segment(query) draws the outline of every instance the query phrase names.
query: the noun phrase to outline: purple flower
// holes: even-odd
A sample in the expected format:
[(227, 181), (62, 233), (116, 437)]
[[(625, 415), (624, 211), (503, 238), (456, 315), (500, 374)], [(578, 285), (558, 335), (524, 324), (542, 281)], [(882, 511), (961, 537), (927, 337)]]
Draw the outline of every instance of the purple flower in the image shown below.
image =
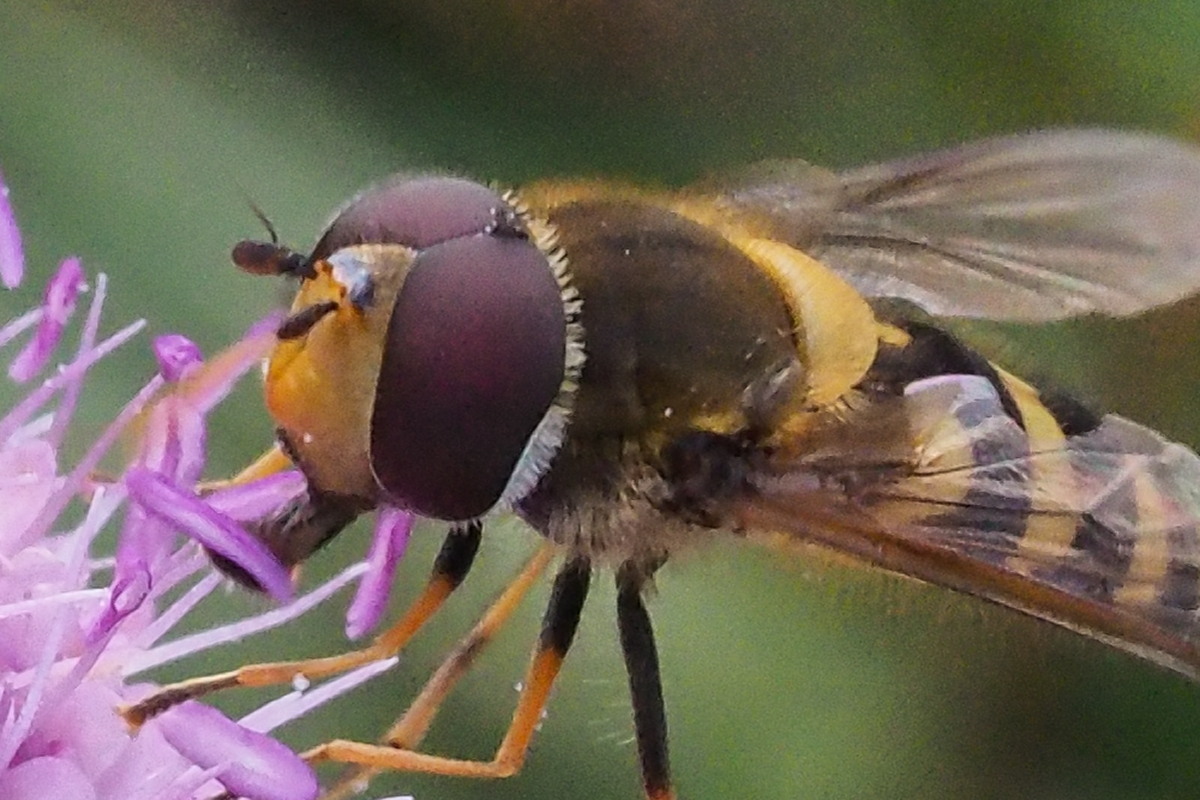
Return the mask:
[(0, 284), (9, 289), (16, 288), (22, 281), (24, 269), (24, 257), (20, 232), (9, 199), (9, 191), (0, 174)]
[[(285, 606), (216, 628), (179, 636), (176, 629), (222, 580), (210, 569), (196, 538), (242, 566), (278, 597), (292, 592), (286, 573), (236, 521), (264, 515), (303, 489), (298, 475), (285, 474), (200, 499), (192, 489), (204, 466), (205, 415), (265, 353), (273, 323), (261, 325), (223, 354), (202, 365), (198, 348), (181, 337), (160, 338), (155, 344), (161, 371), (126, 403), (74, 464), (63, 465), (60, 448), (90, 371), (142, 329), (141, 321), (100, 337), (106, 280), (98, 275), (74, 353), (51, 371), (45, 369), (86, 285), (80, 261), (69, 258), (47, 286), (41, 306), (10, 321), (0, 319), (0, 348), (29, 336), (9, 375), (24, 381), (44, 371), (50, 375), (0, 415), (0, 798), (7, 800), (188, 800), (228, 792), (254, 800), (299, 800), (316, 796), (317, 783), (309, 766), (265, 733), (390, 666), (395, 659), (371, 665), (303, 692), (292, 690), (236, 724), (211, 708), (190, 703), (169, 710), (132, 733), (117, 710), (154, 690), (141, 676), (146, 670), (290, 621), (367, 572), (361, 563)], [(127, 474), (111, 483), (94, 478), (98, 464), (133, 419), (141, 421), (139, 445)], [(0, 184), (0, 279), (14, 286), (21, 278), (20, 240), (4, 188)], [(117, 554), (106, 558), (93, 546), (101, 531), (119, 528)]]
[(134, 467), (125, 473), (125, 486), (140, 506), (160, 520), (179, 530), (187, 530), (192, 537), (214, 552), (237, 562), (269, 595), (282, 600), (291, 599), (291, 583), (287, 572), (262, 543), (252, 537), (231, 518), (213, 508), (188, 489), (177, 486), (160, 474), (142, 467)]
[(153, 343), (154, 351), (159, 364), (159, 371), (167, 381), (175, 383), (192, 373), (199, 367), (203, 359), (199, 348), (195, 343), (183, 336), (176, 334), (167, 334), (156, 338)]
[(379, 513), (370, 550), (367, 557), (367, 571), (360, 583), (346, 616), (346, 634), (351, 639), (356, 639), (364, 635), (375, 627), (386, 608), (396, 568), (405, 553), (415, 519), (411, 513), (396, 508), (385, 508)]
[(9, 375), (15, 382), (26, 382), (47, 363), (64, 330), (67, 321), (73, 313), (78, 295), (86, 288), (82, 266), (78, 258), (68, 258), (63, 261), (53, 279), (47, 284), (41, 314), (36, 333), (10, 365)]

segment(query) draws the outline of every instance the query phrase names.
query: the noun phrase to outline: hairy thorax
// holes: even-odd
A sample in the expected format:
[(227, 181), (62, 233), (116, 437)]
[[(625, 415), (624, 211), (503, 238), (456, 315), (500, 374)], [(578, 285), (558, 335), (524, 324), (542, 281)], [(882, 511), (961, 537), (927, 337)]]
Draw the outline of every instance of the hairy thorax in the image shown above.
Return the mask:
[(675, 488), (663, 473), (659, 454), (637, 439), (617, 437), (568, 441), (538, 486), (518, 504), (516, 511), (543, 536), (574, 553), (584, 554), (600, 564), (612, 566), (631, 561), (651, 566), (662, 562), (670, 555), (702, 545), (718, 534), (710, 525), (694, 522), (671, 507)]

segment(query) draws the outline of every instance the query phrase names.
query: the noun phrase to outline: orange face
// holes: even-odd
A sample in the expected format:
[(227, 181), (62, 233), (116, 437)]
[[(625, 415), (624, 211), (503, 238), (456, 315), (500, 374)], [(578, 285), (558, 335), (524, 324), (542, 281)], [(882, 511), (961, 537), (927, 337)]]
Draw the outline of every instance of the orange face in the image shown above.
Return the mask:
[[(339, 306), (303, 337), (279, 341), (269, 359), (265, 385), (266, 403), (270, 414), (289, 441), (310, 480), (325, 491), (361, 497), (374, 497), (375, 489), (369, 461), (370, 417), (383, 353), (389, 296), (377, 296), (378, 301), (364, 309), (346, 301), (347, 289), (328, 260), (315, 263), (316, 277), (304, 281), (292, 305), (294, 311), (332, 300)], [(412, 261), (407, 250), (399, 246), (365, 245), (354, 248), (362, 265), (406, 265)], [(394, 295), (402, 269), (392, 269), (393, 280), (377, 280), (376, 287), (384, 295)]]

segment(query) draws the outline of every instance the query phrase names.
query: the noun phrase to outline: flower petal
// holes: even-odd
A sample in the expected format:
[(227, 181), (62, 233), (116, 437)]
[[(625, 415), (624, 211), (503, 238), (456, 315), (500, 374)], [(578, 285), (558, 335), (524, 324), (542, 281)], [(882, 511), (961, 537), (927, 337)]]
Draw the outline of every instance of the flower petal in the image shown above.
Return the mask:
[(61, 337), (66, 324), (74, 310), (78, 294), (86, 287), (85, 278), (80, 260), (73, 257), (63, 261), (53, 279), (47, 284), (43, 302), (43, 314), (33, 337), (10, 365), (9, 375), (12, 380), (19, 382), (27, 381), (44, 366)]
[(6, 443), (0, 454), (0, 553), (9, 558), (15, 553), (23, 536), (48, 500), (59, 488), (62, 482), (57, 475), (57, 457), (53, 447), (43, 440), (33, 439), (25, 442)]
[(200, 348), (188, 338), (178, 334), (166, 334), (154, 338), (153, 348), (159, 367), (160, 374), (169, 382), (177, 382), (202, 363), (203, 358)]
[(42, 757), (30, 760), (5, 771), (0, 779), (0, 795), (7, 800), (41, 800), (48, 797), (78, 800), (94, 800), (96, 794), (90, 780), (79, 767), (66, 758)]
[(206, 432), (204, 415), (190, 403), (175, 394), (168, 394), (150, 409), (141, 434), (136, 462), (141, 466), (163, 475), (179, 485), (192, 485), (199, 479), (204, 467)]
[(21, 333), (37, 324), (43, 314), (42, 309), (38, 307), (29, 311), (22, 315), (11, 320), (0, 326), (0, 347), (4, 346)]
[(209, 359), (202, 368), (186, 378), (181, 387), (183, 395), (200, 410), (206, 413), (225, 397), (239, 378), (249, 370), (261, 363), (277, 342), (275, 334), (281, 315), (271, 315), (254, 324), (238, 342)]
[(85, 637), (88, 644), (98, 643), (110, 638), (122, 621), (140, 608), (150, 593), (151, 574), (143, 570), (136, 573), (131, 577), (117, 580), (110, 588), (109, 596), (103, 610), (91, 626)]
[(251, 731), (230, 720), (215, 709), (194, 701), (188, 701), (167, 711), (154, 721), (168, 742), (187, 758), (203, 768), (219, 768), (218, 780), (235, 795), (253, 800), (312, 800), (319, 793), (319, 786), (312, 768), (285, 746), (269, 737)]
[(136, 675), (149, 669), (231, 642), (240, 641), (263, 631), (274, 629), (293, 621), (327, 600), (363, 573), (365, 566), (360, 562), (344, 569), (332, 578), (289, 604), (274, 608), (254, 616), (213, 628), (190, 634), (130, 656), (123, 665), (126, 676)]
[(17, 287), (22, 281), (24, 269), (24, 257), (21, 236), (9, 198), (9, 190), (0, 174), (0, 284), (9, 289)]
[[(101, 273), (96, 276), (95, 290), (80, 335), (76, 360), (95, 348), (107, 292), (107, 276)], [(54, 414), (54, 422), (46, 438), (57, 447), (62, 444), (83, 388), (83, 380), (78, 380), (70, 383), (65, 387), (61, 400)]]
[(261, 519), (295, 498), (304, 490), (306, 483), (302, 474), (297, 470), (287, 470), (261, 479), (220, 489), (205, 497), (211, 506), (237, 520)]
[(325, 703), (344, 695), (360, 685), (391, 669), (399, 662), (398, 657), (393, 657), (370, 663), (313, 687), (294, 691), (273, 700), (240, 719), (238, 723), (249, 729), (265, 734), (306, 714)]
[(230, 518), (214, 509), (193, 493), (172, 484), (156, 473), (141, 467), (133, 467), (126, 473), (125, 482), (131, 498), (151, 514), (176, 526), (179, 530), (219, 555), (229, 559), (243, 569), (270, 595), (279, 601), (288, 600), (293, 592), (289, 574), (266, 547)]
[(385, 611), (397, 565), (404, 555), (414, 522), (413, 514), (400, 509), (388, 507), (379, 512), (370, 550), (367, 557), (368, 570), (360, 582), (354, 598), (347, 612), (345, 630), (348, 638), (357, 639), (374, 628)]
[(45, 381), (0, 417), (0, 442), (8, 442), (16, 431), (23, 425), (58, 392), (74, 383), (82, 380), (93, 365), (124, 344), (145, 326), (145, 322), (140, 320), (121, 329), (98, 344), (85, 354), (81, 355), (70, 364)]

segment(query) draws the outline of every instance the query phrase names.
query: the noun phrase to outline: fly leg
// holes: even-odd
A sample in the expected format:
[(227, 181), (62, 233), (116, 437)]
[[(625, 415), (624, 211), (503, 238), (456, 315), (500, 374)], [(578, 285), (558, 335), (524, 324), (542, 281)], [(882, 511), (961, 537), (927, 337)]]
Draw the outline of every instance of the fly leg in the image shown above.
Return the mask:
[[(381, 634), (368, 646), (362, 649), (327, 657), (247, 665), (228, 672), (195, 678), (166, 686), (140, 702), (123, 708), (121, 712), (126, 721), (137, 727), (150, 718), (179, 703), (225, 689), (290, 683), (298, 676), (318, 678), (342, 672), (395, 655), (436, 612), (467, 575), (479, 546), (482, 530), (478, 522), (450, 530), (436, 559), (431, 575), (422, 591), (396, 624)], [(526, 570), (540, 563), (534, 574), (540, 571), (550, 556), (548, 544), (535, 555)]]
[(675, 795), (670, 775), (667, 723), (662, 691), (658, 657), (651, 621), (644, 602), (643, 591), (648, 576), (641, 564), (628, 563), (617, 571), (617, 605), (619, 634), (630, 686), (635, 731), (644, 790), (647, 800), (674, 800)]
[[(402, 750), (414, 750), (421, 744), (442, 704), (457, 683), (471, 668), (477, 659), (518, 606), (536, 580), (548, 565), (554, 553), (554, 546), (546, 544), (540, 549), (516, 578), (507, 586), (471, 629), (455, 646), (402, 715), (381, 740), (390, 747)], [(375, 766), (359, 766), (349, 772), (322, 796), (322, 800), (342, 800), (361, 793), (365, 784), (386, 768)]]
[[(442, 757), (407, 749), (419, 742), (446, 692), (474, 658), (474, 642), (483, 643), (491, 636), (485, 618), (451, 655), (434, 676), (410, 709), (395, 726), (384, 745), (335, 740), (322, 744), (304, 755), (312, 762), (331, 761), (365, 766), (369, 773), (393, 770), (479, 778), (499, 778), (514, 775), (522, 767), (531, 741), (567, 652), (572, 642), (590, 583), (591, 565), (587, 557), (577, 556), (568, 560), (557, 573), (537, 644), (534, 649), (508, 730), (490, 762)], [(485, 630), (481, 637), (474, 637), (482, 625)]]

